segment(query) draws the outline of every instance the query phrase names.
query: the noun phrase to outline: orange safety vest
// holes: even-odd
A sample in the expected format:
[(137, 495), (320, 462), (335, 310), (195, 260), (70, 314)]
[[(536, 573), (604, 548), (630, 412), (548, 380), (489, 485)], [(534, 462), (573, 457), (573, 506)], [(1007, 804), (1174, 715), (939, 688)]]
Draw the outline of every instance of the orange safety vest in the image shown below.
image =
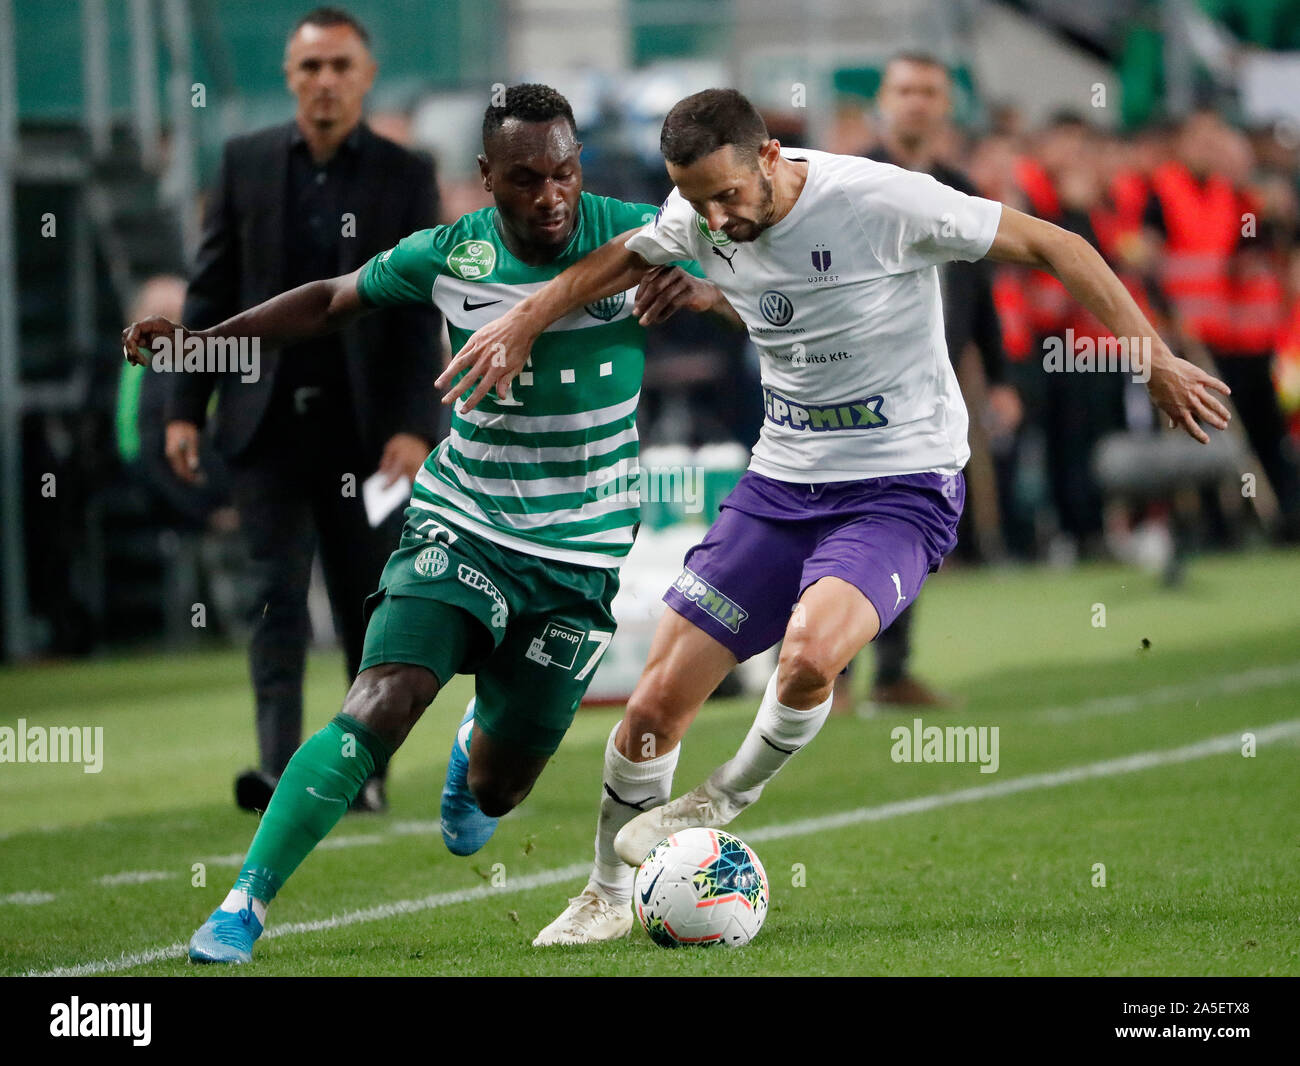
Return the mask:
[[(1102, 253), (1148, 319), (1156, 323), (1156, 317), (1140, 278), (1118, 266), (1117, 244), (1123, 235), (1137, 231), (1149, 192), (1147, 185), (1139, 174), (1123, 175), (1110, 190), (1113, 205), (1098, 205), (1090, 210), (1089, 219)], [(1068, 328), (1078, 337), (1109, 338), (1111, 332), (1087, 310), (1075, 301), (1057, 278), (1042, 271), (1031, 271), (1023, 281), (1029, 328), (1039, 337), (1063, 335)], [(1016, 177), (1036, 215), (1054, 223), (1062, 216), (1060, 201), (1051, 178), (1037, 161), (1023, 157), (1016, 162)]]
[(1009, 264), (999, 264), (995, 271), (992, 288), (992, 295), (1001, 330), (1004, 352), (1010, 361), (1020, 363), (1032, 354), (1034, 334), (1030, 321), (1026, 287), (1028, 272), (1024, 268)]
[[(1281, 268), (1274, 253), (1255, 238), (1247, 238), (1241, 242), (1233, 261), (1230, 278), (1232, 335), (1225, 350), (1227, 354), (1256, 354), (1271, 353), (1276, 350), (1286, 324), (1286, 299)], [(1243, 197), (1239, 206), (1245, 211), (1255, 211), (1256, 207), (1252, 199)]]
[(1185, 327), (1201, 342), (1220, 350), (1229, 350), (1234, 344), (1235, 327), (1231, 310), (1233, 295), (1229, 269), (1241, 234), (1240, 198), (1227, 179), (1215, 174), (1201, 184), (1182, 163), (1170, 162), (1158, 167), (1152, 177), (1152, 186), (1162, 208), (1168, 238), (1159, 277), (1166, 296)]
[(1151, 302), (1145, 282), (1136, 271), (1126, 266), (1121, 249), (1124, 241), (1136, 238), (1140, 232), (1147, 202), (1151, 195), (1151, 189), (1146, 179), (1138, 172), (1122, 172), (1115, 177), (1108, 188), (1108, 200), (1090, 210), (1090, 221), (1097, 237), (1100, 251), (1146, 317), (1158, 330), (1162, 330), (1165, 324)]

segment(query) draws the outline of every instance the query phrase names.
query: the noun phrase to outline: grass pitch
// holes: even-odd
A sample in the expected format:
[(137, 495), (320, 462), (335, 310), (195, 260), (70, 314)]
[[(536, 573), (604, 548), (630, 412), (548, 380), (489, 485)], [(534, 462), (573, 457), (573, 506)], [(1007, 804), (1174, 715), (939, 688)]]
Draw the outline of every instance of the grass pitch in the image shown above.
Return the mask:
[[(660, 950), (642, 932), (602, 947), (536, 950), (528, 942), (582, 886), (591, 851), (604, 741), (617, 711), (583, 711), (532, 795), (480, 854), (465, 860), (447, 854), (437, 833), (437, 801), (448, 750), (472, 683), (461, 677), (436, 702), (392, 764), (389, 816), (347, 816), (282, 891), (250, 967), (195, 968), (183, 959), (183, 942), (225, 894), (256, 824), (230, 802), (233, 773), (254, 761), (250, 698), (243, 650), (38, 666), (0, 671), (0, 724), (103, 726), (104, 770), (88, 775), (77, 765), (0, 764), (0, 973), (513, 975), (834, 974), (941, 975), (1300, 975), (1300, 557), (1290, 552), (1197, 559), (1183, 588), (1172, 592), (1130, 569), (1095, 565), (1072, 571), (947, 571), (929, 581), (915, 629), (916, 672), (967, 701), (958, 711), (920, 715), (926, 725), (998, 726), (999, 769), (984, 775), (974, 763), (909, 764), (891, 761), (891, 729), (912, 723), (913, 714), (834, 719), (731, 828), (754, 845), (768, 871), (773, 901), (764, 931), (745, 950)], [(712, 701), (687, 736), (675, 792), (694, 785), (733, 751), (754, 715), (755, 699)], [(307, 728), (316, 729), (337, 711), (344, 689), (338, 657), (318, 654), (309, 662)]]

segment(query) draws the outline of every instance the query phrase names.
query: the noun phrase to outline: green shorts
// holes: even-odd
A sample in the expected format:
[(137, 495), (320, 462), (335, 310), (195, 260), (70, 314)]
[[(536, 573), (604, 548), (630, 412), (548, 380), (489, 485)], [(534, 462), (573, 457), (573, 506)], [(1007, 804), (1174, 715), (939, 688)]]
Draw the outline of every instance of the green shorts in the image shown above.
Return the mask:
[(476, 674), (476, 725), (494, 738), (534, 754), (550, 755), (559, 747), (616, 627), (609, 607), (618, 589), (618, 570), (571, 565), (521, 553), (457, 528), (433, 522), (427, 511), (410, 506), (399, 545), (387, 562), (377, 591), (366, 600), (367, 628), (360, 670), (386, 663), (409, 663), (429, 668), (443, 686), (457, 673)]

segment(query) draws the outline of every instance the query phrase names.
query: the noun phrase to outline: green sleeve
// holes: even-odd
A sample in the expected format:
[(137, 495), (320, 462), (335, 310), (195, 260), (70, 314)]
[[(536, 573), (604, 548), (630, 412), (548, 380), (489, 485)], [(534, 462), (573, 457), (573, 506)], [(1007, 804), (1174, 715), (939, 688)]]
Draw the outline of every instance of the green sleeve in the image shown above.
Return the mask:
[(373, 257), (361, 269), (356, 285), (363, 304), (374, 307), (416, 304), (427, 305), (432, 303), (433, 283), (445, 264), (445, 225), (410, 234), (392, 248)]
[[(659, 208), (647, 204), (625, 203), (619, 206), (623, 209), (617, 222), (626, 223), (618, 232), (623, 232), (628, 229), (642, 226), (654, 220)], [(696, 261), (692, 260), (675, 261), (670, 265), (680, 267), (688, 273), (698, 278), (705, 278), (705, 273)]]

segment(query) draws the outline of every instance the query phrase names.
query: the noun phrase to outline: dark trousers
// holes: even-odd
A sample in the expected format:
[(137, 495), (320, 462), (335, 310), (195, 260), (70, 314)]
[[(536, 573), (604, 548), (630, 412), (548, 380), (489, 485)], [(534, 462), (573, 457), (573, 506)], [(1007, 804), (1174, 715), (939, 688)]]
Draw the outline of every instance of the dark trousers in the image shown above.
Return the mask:
[(1123, 376), (1118, 373), (1079, 373), (1043, 373), (1043, 405), (1040, 411), (1046, 442), (1048, 475), (1061, 529), (1075, 538), (1086, 551), (1088, 538), (1099, 538), (1103, 524), (1103, 497), (1092, 471), (1092, 456), (1097, 443), (1107, 433), (1123, 428)]
[(1288, 452), (1286, 426), (1271, 377), (1272, 360), (1270, 354), (1229, 356), (1214, 352), (1214, 363), (1219, 375), (1232, 391), (1231, 401), (1240, 416), (1248, 440), (1278, 498), (1279, 507), (1285, 519), (1294, 525), (1300, 518), (1300, 477), (1295, 460)]
[(344, 650), (349, 684), (359, 670), (364, 637), (363, 601), (376, 587), (384, 565), (400, 536), (402, 513), (400, 507), (376, 530), (367, 525), (360, 485), (373, 471), (373, 463), (366, 464), (347, 403), (316, 400), (295, 410), (288, 402), (271, 411), (247, 452), (231, 463), (233, 495), (249, 550), (254, 610), (250, 656), (261, 770), (279, 777), (302, 740), (304, 660), (310, 635), (307, 601), (313, 558), (318, 545), (335, 627)]
[(913, 617), (917, 609), (914, 602), (900, 613), (891, 626), (878, 636), (873, 643), (875, 654), (875, 686), (889, 685), (899, 681), (906, 675), (911, 649), (911, 631)]

